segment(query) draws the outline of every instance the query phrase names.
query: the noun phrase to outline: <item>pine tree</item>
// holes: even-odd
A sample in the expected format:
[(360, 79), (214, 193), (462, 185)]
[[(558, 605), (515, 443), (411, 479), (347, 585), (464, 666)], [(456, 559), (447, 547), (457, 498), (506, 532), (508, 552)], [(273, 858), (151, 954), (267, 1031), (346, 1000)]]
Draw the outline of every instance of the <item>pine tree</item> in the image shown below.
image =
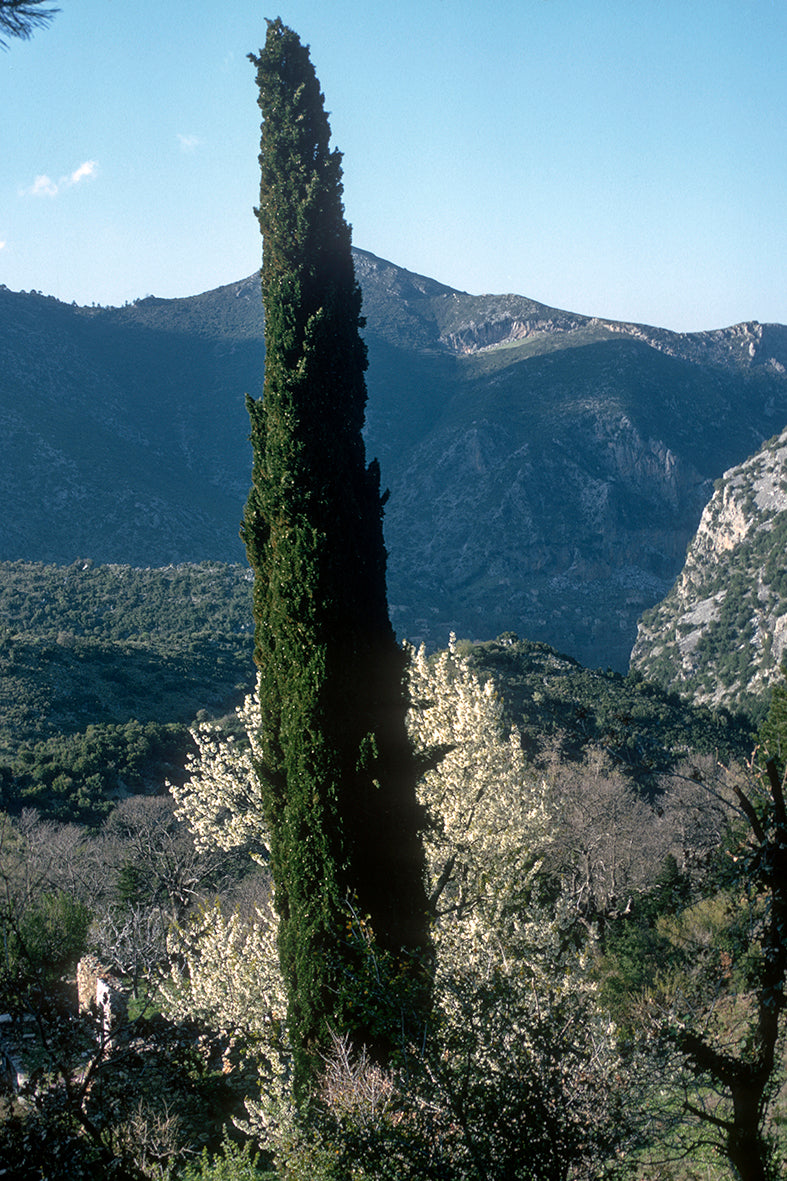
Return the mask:
[(29, 39), (34, 29), (49, 23), (60, 10), (52, 7), (42, 7), (48, 0), (0, 0), (0, 48), (7, 48), (7, 43), (2, 37), (11, 36), (23, 39)]
[(392, 1038), (372, 1012), (354, 1016), (346, 985), (355, 968), (342, 936), (349, 902), (370, 926), (377, 946), (392, 956), (429, 957), (420, 812), (414, 795), (418, 769), (406, 731), (405, 655), (397, 644), (388, 615), (379, 467), (367, 463), (362, 435), (366, 398), (366, 349), (361, 337), (361, 293), (354, 274), (349, 229), (343, 215), (340, 153), (329, 148), (330, 128), (308, 50), (279, 19), (269, 23), (265, 47), (254, 57), (262, 115), (260, 204), (257, 214), (263, 238), (262, 290), (265, 313), (266, 366), (262, 400), (249, 400), (254, 475), (241, 530), (254, 574), (255, 658), (260, 671), (261, 767), (280, 929), (280, 955), (289, 998), (289, 1021), (301, 1089), (314, 1069), (329, 1026), (350, 1029), (354, 1038), (384, 1056)]

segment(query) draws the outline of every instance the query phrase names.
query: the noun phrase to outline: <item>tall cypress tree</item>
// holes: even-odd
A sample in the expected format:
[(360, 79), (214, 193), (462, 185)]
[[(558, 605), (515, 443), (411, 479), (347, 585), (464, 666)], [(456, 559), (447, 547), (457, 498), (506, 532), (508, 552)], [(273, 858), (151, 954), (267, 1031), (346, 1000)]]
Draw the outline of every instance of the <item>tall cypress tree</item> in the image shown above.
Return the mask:
[(263, 238), (262, 294), (265, 312), (266, 365), (262, 400), (249, 400), (254, 475), (241, 530), (254, 574), (255, 658), (261, 674), (263, 777), (280, 932), (280, 954), (290, 999), (289, 1024), (296, 1055), (296, 1086), (306, 1086), (331, 1024), (385, 1054), (388, 1036), (380, 1016), (344, 1002), (346, 977), (356, 969), (345, 935), (348, 899), (370, 923), (377, 946), (389, 956), (428, 956), (429, 942), (415, 764), (406, 729), (405, 659), (389, 622), (379, 467), (366, 461), (364, 443), (366, 349), (362, 339), (361, 292), (354, 275), (349, 228), (342, 209), (341, 154), (329, 148), (330, 128), (308, 49), (279, 19), (269, 23), (265, 47), (254, 57), (262, 115), (260, 204), (257, 214)]

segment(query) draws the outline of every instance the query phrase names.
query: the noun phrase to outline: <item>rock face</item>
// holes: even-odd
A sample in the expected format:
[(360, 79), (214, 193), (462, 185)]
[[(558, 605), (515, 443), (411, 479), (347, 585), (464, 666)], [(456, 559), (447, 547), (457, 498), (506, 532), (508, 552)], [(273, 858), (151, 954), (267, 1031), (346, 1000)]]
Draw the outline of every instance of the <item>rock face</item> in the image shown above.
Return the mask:
[[(787, 327), (752, 323), (690, 336), (559, 311), (518, 295), (468, 295), (356, 250), (369, 349), (367, 451), (380, 460), (384, 484), (391, 488), (385, 522), (392, 615), (400, 636), (444, 645), (450, 632), (482, 640), (507, 629), (546, 642), (591, 666), (627, 667), (639, 615), (668, 593), (717, 479), (787, 423)], [(264, 362), (262, 309), (257, 276), (182, 301), (149, 298), (123, 308), (74, 308), (45, 297), (0, 291), (0, 558), (69, 563), (79, 556), (99, 562), (157, 566), (200, 560), (244, 561), (238, 530), (252, 466), (243, 394), (261, 392)]]
[(743, 463), (725, 473), (703, 513), (680, 576), (668, 596), (641, 619), (631, 666), (667, 687), (688, 690), (697, 701), (747, 709), (777, 677), (787, 649), (787, 429)]
[(539, 392), (556, 386), (549, 359), (507, 377), (488, 391), (482, 413), (468, 421), (445, 419), (414, 447), (405, 470), (393, 482), (387, 534), (394, 546), (390, 585), (393, 605), (403, 602), (412, 617), (401, 575), (415, 576), (424, 588), (412, 631), (418, 636), (453, 630), (462, 635), (496, 634), (510, 628), (532, 639), (543, 640), (587, 663), (625, 666), (638, 613), (666, 591), (712, 485), (689, 458), (646, 430), (626, 405), (610, 406), (603, 391), (638, 371), (643, 387), (651, 382), (642, 358), (627, 347), (613, 354), (581, 355), (561, 359), (559, 394), (546, 413), (538, 404)]

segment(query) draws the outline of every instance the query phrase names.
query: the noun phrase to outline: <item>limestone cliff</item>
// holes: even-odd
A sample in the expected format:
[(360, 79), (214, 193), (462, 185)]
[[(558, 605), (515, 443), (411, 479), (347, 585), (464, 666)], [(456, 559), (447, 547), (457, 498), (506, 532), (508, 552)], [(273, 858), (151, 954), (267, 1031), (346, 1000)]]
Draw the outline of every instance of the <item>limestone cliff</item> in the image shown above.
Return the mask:
[(778, 675), (787, 647), (787, 428), (748, 460), (725, 473), (704, 511), (681, 574), (667, 597), (641, 618), (631, 666), (666, 686), (690, 692), (696, 701), (748, 709)]

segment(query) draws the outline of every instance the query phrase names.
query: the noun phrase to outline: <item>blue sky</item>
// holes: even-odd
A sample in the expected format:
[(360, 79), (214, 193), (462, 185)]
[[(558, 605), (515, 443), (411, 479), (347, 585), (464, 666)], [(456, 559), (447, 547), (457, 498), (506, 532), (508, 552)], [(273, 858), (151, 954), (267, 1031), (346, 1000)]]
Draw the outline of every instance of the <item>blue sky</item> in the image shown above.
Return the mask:
[(12, 41), (0, 57), (0, 279), (13, 290), (36, 290), (78, 303), (119, 304), (147, 294), (185, 296), (241, 279), (259, 266), (260, 240), (252, 209), (257, 198), (259, 123), (253, 67), (245, 56), (264, 42), (266, 17), (281, 16), (309, 46), (331, 116), (334, 143), (344, 154), (346, 212), (356, 245), (464, 291), (517, 293), (572, 311), (692, 331), (753, 319), (787, 323), (787, 3), (779, 0), (474, 0), (279, 0), (59, 0), (62, 12), (29, 42)]

